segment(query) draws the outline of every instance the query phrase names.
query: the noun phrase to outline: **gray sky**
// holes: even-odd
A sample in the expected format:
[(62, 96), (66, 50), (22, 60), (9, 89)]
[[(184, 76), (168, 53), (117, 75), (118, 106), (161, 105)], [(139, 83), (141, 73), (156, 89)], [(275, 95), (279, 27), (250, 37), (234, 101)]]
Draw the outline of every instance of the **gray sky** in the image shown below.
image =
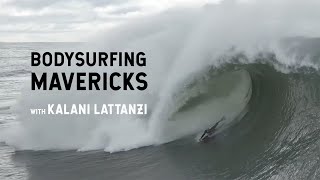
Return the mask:
[[(265, 13), (267, 18), (274, 18), (273, 24), (279, 22), (285, 31), (293, 31), (300, 32), (294, 34), (313, 35), (320, 35), (320, 13), (319, 9), (320, 5), (320, 0), (0, 0), (0, 42), (51, 42), (86, 41), (99, 32), (107, 33), (111, 29), (119, 24), (129, 22), (137, 18), (160, 12), (171, 8), (184, 6), (191, 7), (203, 6), (209, 3), (221, 3), (227, 5), (236, 2), (253, 2), (247, 4), (254, 4), (251, 8), (256, 10), (254, 17), (259, 13)], [(237, 22), (237, 17), (234, 17), (235, 23)]]
[(0, 0), (0, 42), (15, 42), (54, 41), (82, 41), (94, 34), (98, 31), (107, 30), (119, 24), (133, 19), (139, 17), (144, 16), (177, 6), (187, 6), (202, 5), (209, 2), (217, 2), (222, 0)]

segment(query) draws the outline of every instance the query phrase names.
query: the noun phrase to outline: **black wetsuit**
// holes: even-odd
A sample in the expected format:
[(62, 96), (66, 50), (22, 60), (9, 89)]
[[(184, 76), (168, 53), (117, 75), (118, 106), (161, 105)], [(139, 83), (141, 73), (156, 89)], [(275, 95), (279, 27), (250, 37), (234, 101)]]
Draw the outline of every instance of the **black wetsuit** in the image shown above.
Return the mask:
[(217, 127), (221, 121), (223, 121), (225, 118), (224, 117), (213, 126), (209, 129), (205, 130), (200, 139), (200, 141), (205, 140), (203, 139), (206, 134), (207, 134), (209, 138), (214, 132), (215, 132)]

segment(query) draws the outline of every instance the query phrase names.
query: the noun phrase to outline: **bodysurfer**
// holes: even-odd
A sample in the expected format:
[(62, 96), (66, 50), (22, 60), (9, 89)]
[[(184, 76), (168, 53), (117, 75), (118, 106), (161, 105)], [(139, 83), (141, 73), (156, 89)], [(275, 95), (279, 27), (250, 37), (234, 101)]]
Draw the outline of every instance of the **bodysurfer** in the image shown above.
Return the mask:
[(218, 121), (215, 125), (208, 129), (206, 129), (202, 135), (199, 140), (200, 142), (204, 142), (208, 140), (208, 139), (213, 137), (213, 136), (216, 131), (217, 126), (218, 126), (221, 121), (225, 120), (225, 117), (222, 117), (221, 120)]

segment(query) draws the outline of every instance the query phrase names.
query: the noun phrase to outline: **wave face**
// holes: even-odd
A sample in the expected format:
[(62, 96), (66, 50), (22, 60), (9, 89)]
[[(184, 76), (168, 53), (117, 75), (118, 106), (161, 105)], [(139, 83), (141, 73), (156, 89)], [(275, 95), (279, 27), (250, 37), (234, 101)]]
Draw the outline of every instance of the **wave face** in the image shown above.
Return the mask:
[[(316, 151), (319, 134), (319, 85), (319, 53), (320, 41), (316, 38), (293, 37), (284, 39), (281, 37), (318, 35), (312, 29), (317, 28), (317, 21), (312, 23), (312, 18), (302, 15), (295, 21), (287, 21), (294, 18), (293, 11), (302, 4), (302, 1), (290, 1), (286, 12), (273, 3), (237, 4), (223, 3), (219, 5), (210, 5), (197, 9), (183, 9), (173, 10), (120, 27), (106, 35), (102, 34), (93, 43), (81, 48), (99, 51), (144, 51), (147, 55), (147, 68), (143, 69), (148, 75), (149, 88), (142, 92), (64, 92), (52, 91), (49, 97), (45, 92), (30, 92), (30, 82), (28, 82), (17, 107), (19, 125), (13, 126), (0, 135), (0, 139), (19, 149), (44, 150), (44, 149), (57, 150), (75, 149), (80, 151), (102, 149), (108, 152), (123, 151), (150, 145), (157, 145), (190, 136), (194, 139), (196, 135), (225, 116), (227, 120), (219, 131), (233, 134), (231, 130), (243, 132), (241, 142), (264, 145), (264, 156), (260, 161), (268, 167), (283, 161), (293, 161), (307, 154), (311, 159), (320, 156)], [(147, 103), (150, 109), (149, 116), (126, 116), (116, 117), (78, 116), (30, 117), (28, 108), (45, 106), (49, 103), (71, 104), (76, 103)], [(100, 72), (111, 70), (123, 71), (117, 67), (107, 68), (97, 68), (93, 71)], [(318, 2), (310, 0), (310, 11), (319, 14), (315, 8)], [(297, 27), (307, 22), (314, 25), (302, 30)], [(140, 68), (129, 68), (133, 72), (140, 71)], [(62, 71), (73, 71), (76, 69), (72, 67)], [(293, 31), (287, 32), (287, 27), (292, 27)], [(255, 138), (265, 140), (257, 142)], [(264, 11), (257, 11), (263, 7)], [(271, 15), (268, 10), (275, 13)], [(233, 17), (238, 17), (237, 22)]]
[[(246, 66), (252, 77), (253, 83), (253, 91), (252, 98), (249, 105), (249, 110), (247, 114), (241, 121), (239, 127), (245, 134), (242, 143), (249, 144), (261, 143), (261, 150), (257, 161), (259, 165), (250, 171), (253, 178), (269, 178), (276, 179), (281, 178), (316, 179), (315, 175), (318, 168), (315, 164), (319, 155), (319, 151), (315, 150), (319, 148), (319, 137), (320, 133), (319, 129), (320, 105), (320, 77), (318, 72), (311, 69), (303, 68), (293, 73), (284, 74), (275, 70), (271, 65), (257, 64)], [(261, 173), (254, 173), (256, 169)]]

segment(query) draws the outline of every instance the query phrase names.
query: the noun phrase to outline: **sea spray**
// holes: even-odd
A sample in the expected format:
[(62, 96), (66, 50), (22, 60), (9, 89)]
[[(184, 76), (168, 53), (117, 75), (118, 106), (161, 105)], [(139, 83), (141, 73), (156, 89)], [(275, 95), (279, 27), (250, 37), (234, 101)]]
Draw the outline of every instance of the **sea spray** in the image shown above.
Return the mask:
[[(84, 150), (101, 149), (108, 151), (128, 150), (134, 148), (172, 141), (190, 135), (194, 135), (230, 112), (235, 113), (227, 119), (231, 121), (245, 109), (248, 100), (242, 97), (249, 92), (240, 89), (251, 89), (248, 84), (250, 77), (242, 64), (269, 64), (281, 71), (288, 73), (306, 67), (318, 69), (319, 63), (304, 56), (295, 56), (285, 48), (278, 45), (284, 37), (297, 36), (319, 36), (319, 23), (315, 17), (318, 13), (319, 2), (310, 0), (308, 4), (302, 1), (289, 1), (283, 0), (280, 7), (276, 2), (267, 1), (248, 3), (232, 3), (216, 5), (209, 5), (200, 8), (180, 9), (172, 9), (151, 17), (140, 19), (135, 22), (119, 27), (110, 32), (102, 34), (89, 45), (92, 50), (97, 51), (104, 49), (116, 51), (144, 51), (148, 56), (147, 78), (150, 85), (147, 91), (141, 92), (130, 92), (124, 91), (103, 93), (99, 92), (60, 92), (52, 91), (49, 95), (43, 92), (33, 93), (29, 91), (30, 82), (28, 82), (17, 107), (20, 124), (13, 129), (9, 129), (2, 139), (8, 144), (20, 149), (40, 150), (45, 149), (57, 149), (61, 150), (72, 149)], [(111, 103), (146, 103), (150, 109), (150, 114), (146, 116), (102, 117), (91, 116), (57, 117), (32, 117), (26, 111), (34, 105), (43, 106), (49, 103), (97, 103), (107, 101)], [(196, 93), (188, 91), (189, 85), (208, 75), (209, 71), (223, 71), (231, 74), (240, 68), (247, 75), (239, 76), (244, 85), (227, 81), (221, 83), (239, 84), (224, 98), (214, 97), (184, 112), (179, 109), (188, 105), (188, 100), (206, 92), (202, 87), (195, 88)], [(310, 13), (295, 14), (302, 6), (307, 6)], [(94, 72), (102, 72), (106, 69), (93, 67)], [(60, 71), (73, 71), (75, 67), (69, 67)], [(136, 72), (140, 70), (136, 67), (130, 67), (131, 71)], [(109, 69), (121, 71), (119, 67), (109, 67)], [(211, 90), (214, 92), (222, 84), (218, 84)], [(205, 112), (199, 110), (209, 108)], [(290, 42), (284, 46), (289, 47)], [(210, 79), (204, 82), (210, 83)], [(189, 116), (194, 113), (195, 117)], [(311, 26), (302, 26), (306, 24)]]

